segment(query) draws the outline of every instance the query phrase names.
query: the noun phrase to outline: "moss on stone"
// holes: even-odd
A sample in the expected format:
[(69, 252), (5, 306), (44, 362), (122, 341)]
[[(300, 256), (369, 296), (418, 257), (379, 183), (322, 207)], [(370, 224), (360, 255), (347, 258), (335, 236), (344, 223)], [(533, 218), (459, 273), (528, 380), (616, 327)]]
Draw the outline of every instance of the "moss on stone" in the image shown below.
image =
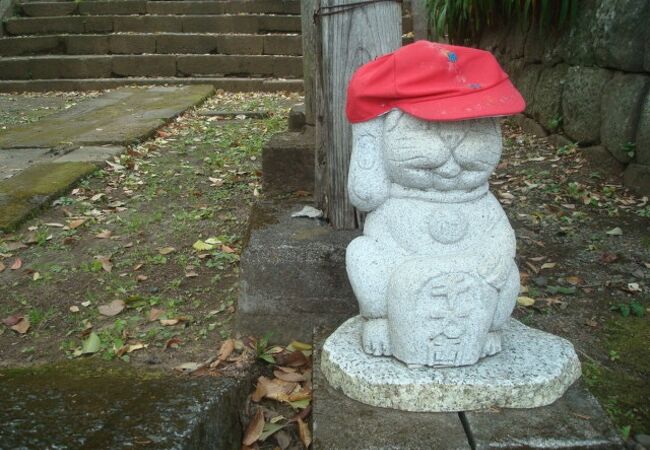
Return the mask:
[(66, 163), (47, 163), (35, 165), (25, 170), (11, 178), (0, 182), (0, 230), (10, 230), (24, 220), (34, 211), (50, 200), (66, 191), (80, 179), (95, 171), (98, 167), (92, 163), (80, 162), (68, 162)]
[(650, 432), (650, 392), (648, 388), (648, 381), (650, 374), (650, 319), (646, 317), (621, 317), (612, 320), (607, 323), (605, 330), (607, 338), (606, 344), (612, 364), (606, 367), (594, 362), (586, 363), (583, 368), (585, 381), (614, 419), (619, 427), (631, 426), (633, 431), (646, 433)]

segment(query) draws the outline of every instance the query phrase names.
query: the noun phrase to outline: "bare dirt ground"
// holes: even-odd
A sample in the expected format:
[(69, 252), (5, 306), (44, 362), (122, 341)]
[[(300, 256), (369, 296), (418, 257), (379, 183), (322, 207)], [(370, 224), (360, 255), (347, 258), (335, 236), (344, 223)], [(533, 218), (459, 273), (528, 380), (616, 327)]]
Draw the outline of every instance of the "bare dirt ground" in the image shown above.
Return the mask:
[[(259, 176), (261, 146), (270, 135), (285, 128), (289, 105), (300, 101), (279, 95), (250, 95), (218, 94), (200, 108), (241, 111), (264, 109), (272, 113), (269, 119), (257, 120), (200, 116), (195, 110), (187, 113), (156, 133), (156, 138), (137, 146), (55, 202), (54, 206), (24, 225), (15, 233), (0, 235), (0, 314), (6, 323), (0, 327), (0, 367), (50, 362), (90, 352), (104, 359), (117, 359), (159, 367), (172, 366), (189, 361), (202, 361), (218, 349), (221, 341), (231, 335), (231, 321), (236, 301), (239, 252), (251, 202), (260, 194)], [(64, 108), (68, 98), (64, 97), (56, 106)], [(35, 101), (31, 96), (25, 104), (30, 105)], [(47, 102), (47, 95), (35, 102)]]
[[(288, 105), (300, 100), (276, 95), (242, 95), (220, 94), (207, 102), (215, 109), (245, 110), (264, 109), (274, 113), (268, 120), (224, 120), (189, 112), (158, 132), (157, 137), (138, 146), (58, 200), (53, 207), (22, 226), (16, 233), (0, 235), (0, 318), (11, 319), (0, 326), (0, 368), (74, 358), (84, 351), (96, 358), (125, 360), (137, 365), (171, 368), (188, 361), (202, 361), (213, 354), (230, 335), (237, 291), (238, 261), (250, 203), (261, 193), (259, 157), (262, 143), (272, 134), (285, 128)], [(518, 262), (522, 275), (522, 294), (514, 315), (529, 325), (566, 337), (574, 343), (583, 363), (583, 376), (624, 435), (650, 432), (650, 319), (650, 207), (648, 199), (633, 195), (622, 187), (620, 178), (589, 165), (579, 149), (569, 146), (557, 148), (506, 122), (504, 129), (504, 157), (492, 181), (492, 189), (502, 203), (518, 235)], [(17, 120), (4, 114), (0, 127)]]
[(632, 433), (647, 433), (650, 429), (650, 389), (647, 384), (650, 374), (650, 322), (648, 315), (650, 304), (650, 209), (648, 199), (633, 195), (622, 186), (620, 177), (589, 165), (582, 152), (573, 146), (557, 148), (538, 138), (525, 134), (517, 127), (506, 123), (504, 129), (504, 157), (491, 182), (493, 191), (502, 203), (516, 231), (518, 244), (518, 263), (522, 278), (522, 294), (514, 315), (530, 325), (567, 338), (574, 344), (583, 363), (583, 379), (614, 420), (624, 437)]

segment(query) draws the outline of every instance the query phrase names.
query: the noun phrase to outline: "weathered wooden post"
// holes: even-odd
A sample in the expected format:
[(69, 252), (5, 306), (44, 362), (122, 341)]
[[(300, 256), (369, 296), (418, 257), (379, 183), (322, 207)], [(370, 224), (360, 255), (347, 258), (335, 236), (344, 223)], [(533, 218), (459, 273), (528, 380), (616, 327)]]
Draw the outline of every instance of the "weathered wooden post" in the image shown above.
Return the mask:
[[(359, 222), (356, 211), (350, 203), (346, 192), (347, 176), (352, 145), (352, 131), (345, 115), (347, 85), (354, 71), (363, 64), (381, 55), (395, 50), (401, 46), (402, 33), (401, 20), (401, 3), (397, 0), (376, 0), (352, 2), (348, 0), (320, 0), (320, 5), (315, 12), (315, 19), (320, 30), (320, 52), (316, 66), (316, 72), (320, 77), (315, 83), (314, 111), (316, 122), (316, 146), (315, 199), (335, 228), (340, 229), (358, 228)], [(319, 0), (306, 0), (310, 3)], [(309, 7), (303, 3), (303, 8)]]

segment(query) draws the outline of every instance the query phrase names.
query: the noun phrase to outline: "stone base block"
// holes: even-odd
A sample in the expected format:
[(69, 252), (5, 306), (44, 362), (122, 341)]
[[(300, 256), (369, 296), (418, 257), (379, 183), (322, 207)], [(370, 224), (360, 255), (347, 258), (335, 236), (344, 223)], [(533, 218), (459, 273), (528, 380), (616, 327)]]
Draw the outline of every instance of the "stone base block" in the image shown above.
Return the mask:
[(510, 409), (492, 408), (484, 410), (467, 412), (411, 412), (372, 406), (356, 401), (331, 386), (325, 378), (321, 369), (321, 356), (323, 343), (334, 328), (324, 327), (314, 331), (313, 378), (314, 398), (313, 409), (313, 446), (315, 450), (364, 450), (379, 449), (438, 450), (465, 449), (486, 450), (490, 449), (513, 450), (517, 449), (546, 450), (555, 448), (612, 450), (624, 448), (615, 428), (597, 401), (579, 381), (573, 384), (562, 397), (551, 405), (530, 409)]
[(266, 191), (277, 192), (314, 191), (314, 142), (313, 131), (309, 126), (304, 132), (287, 132), (275, 134), (264, 146), (262, 153), (263, 177), (263, 186)]
[(333, 387), (339, 388), (351, 398), (370, 405), (409, 411), (431, 412), (448, 411), (465, 411), (497, 407), (516, 408), (531, 408), (548, 405), (557, 400), (580, 376), (581, 372), (579, 360), (571, 343), (559, 337), (528, 327), (511, 318), (503, 330), (502, 351), (471, 366), (441, 369), (424, 367), (410, 368), (393, 358), (372, 356), (365, 353), (361, 346), (361, 332), (364, 319), (358, 316), (347, 321), (328, 338), (323, 347), (321, 364), (323, 373)]
[(357, 303), (349, 283), (345, 269), (345, 249), (351, 240), (359, 235), (359, 231), (335, 231), (323, 220), (291, 217), (292, 213), (301, 210), (304, 204), (266, 201), (254, 205), (249, 220), (249, 226), (241, 259), (240, 291), (236, 319), (238, 333), (259, 336), (271, 332), (273, 342), (284, 343), (286, 339), (311, 340), (314, 325), (342, 323), (341, 319), (358, 313)]
[(355, 401), (329, 385), (321, 370), (320, 363), (320, 355), (323, 342), (332, 328), (317, 328), (314, 334), (313, 377), (314, 400), (312, 416), (313, 430), (313, 450), (397, 450), (401, 449), (416, 450), (470, 450), (471, 446), (465, 432), (461, 419), (457, 413), (418, 413), (374, 407)]

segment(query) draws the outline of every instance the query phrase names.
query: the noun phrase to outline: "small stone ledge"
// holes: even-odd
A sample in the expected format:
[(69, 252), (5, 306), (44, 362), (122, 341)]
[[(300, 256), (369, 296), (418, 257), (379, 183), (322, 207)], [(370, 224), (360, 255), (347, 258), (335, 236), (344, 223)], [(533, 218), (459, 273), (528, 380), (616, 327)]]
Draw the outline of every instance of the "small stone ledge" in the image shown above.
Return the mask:
[(314, 187), (314, 137), (312, 127), (307, 127), (304, 131), (300, 132), (293, 131), (275, 134), (264, 146), (262, 152), (263, 180), (263, 188), (270, 192), (288, 192), (303, 191), (312, 192)]
[(357, 313), (358, 307), (345, 271), (345, 251), (348, 244), (353, 238), (359, 235), (359, 231), (335, 231), (325, 222), (318, 219), (292, 218), (291, 213), (300, 210), (305, 204), (289, 201), (281, 202), (263, 201), (253, 205), (245, 238), (240, 268), (240, 293), (238, 301), (237, 316), (238, 331), (244, 334), (263, 335), (272, 331), (274, 341), (279, 342), (285, 335), (295, 339), (310, 340), (314, 324), (339, 324), (342, 317), (348, 317)]

